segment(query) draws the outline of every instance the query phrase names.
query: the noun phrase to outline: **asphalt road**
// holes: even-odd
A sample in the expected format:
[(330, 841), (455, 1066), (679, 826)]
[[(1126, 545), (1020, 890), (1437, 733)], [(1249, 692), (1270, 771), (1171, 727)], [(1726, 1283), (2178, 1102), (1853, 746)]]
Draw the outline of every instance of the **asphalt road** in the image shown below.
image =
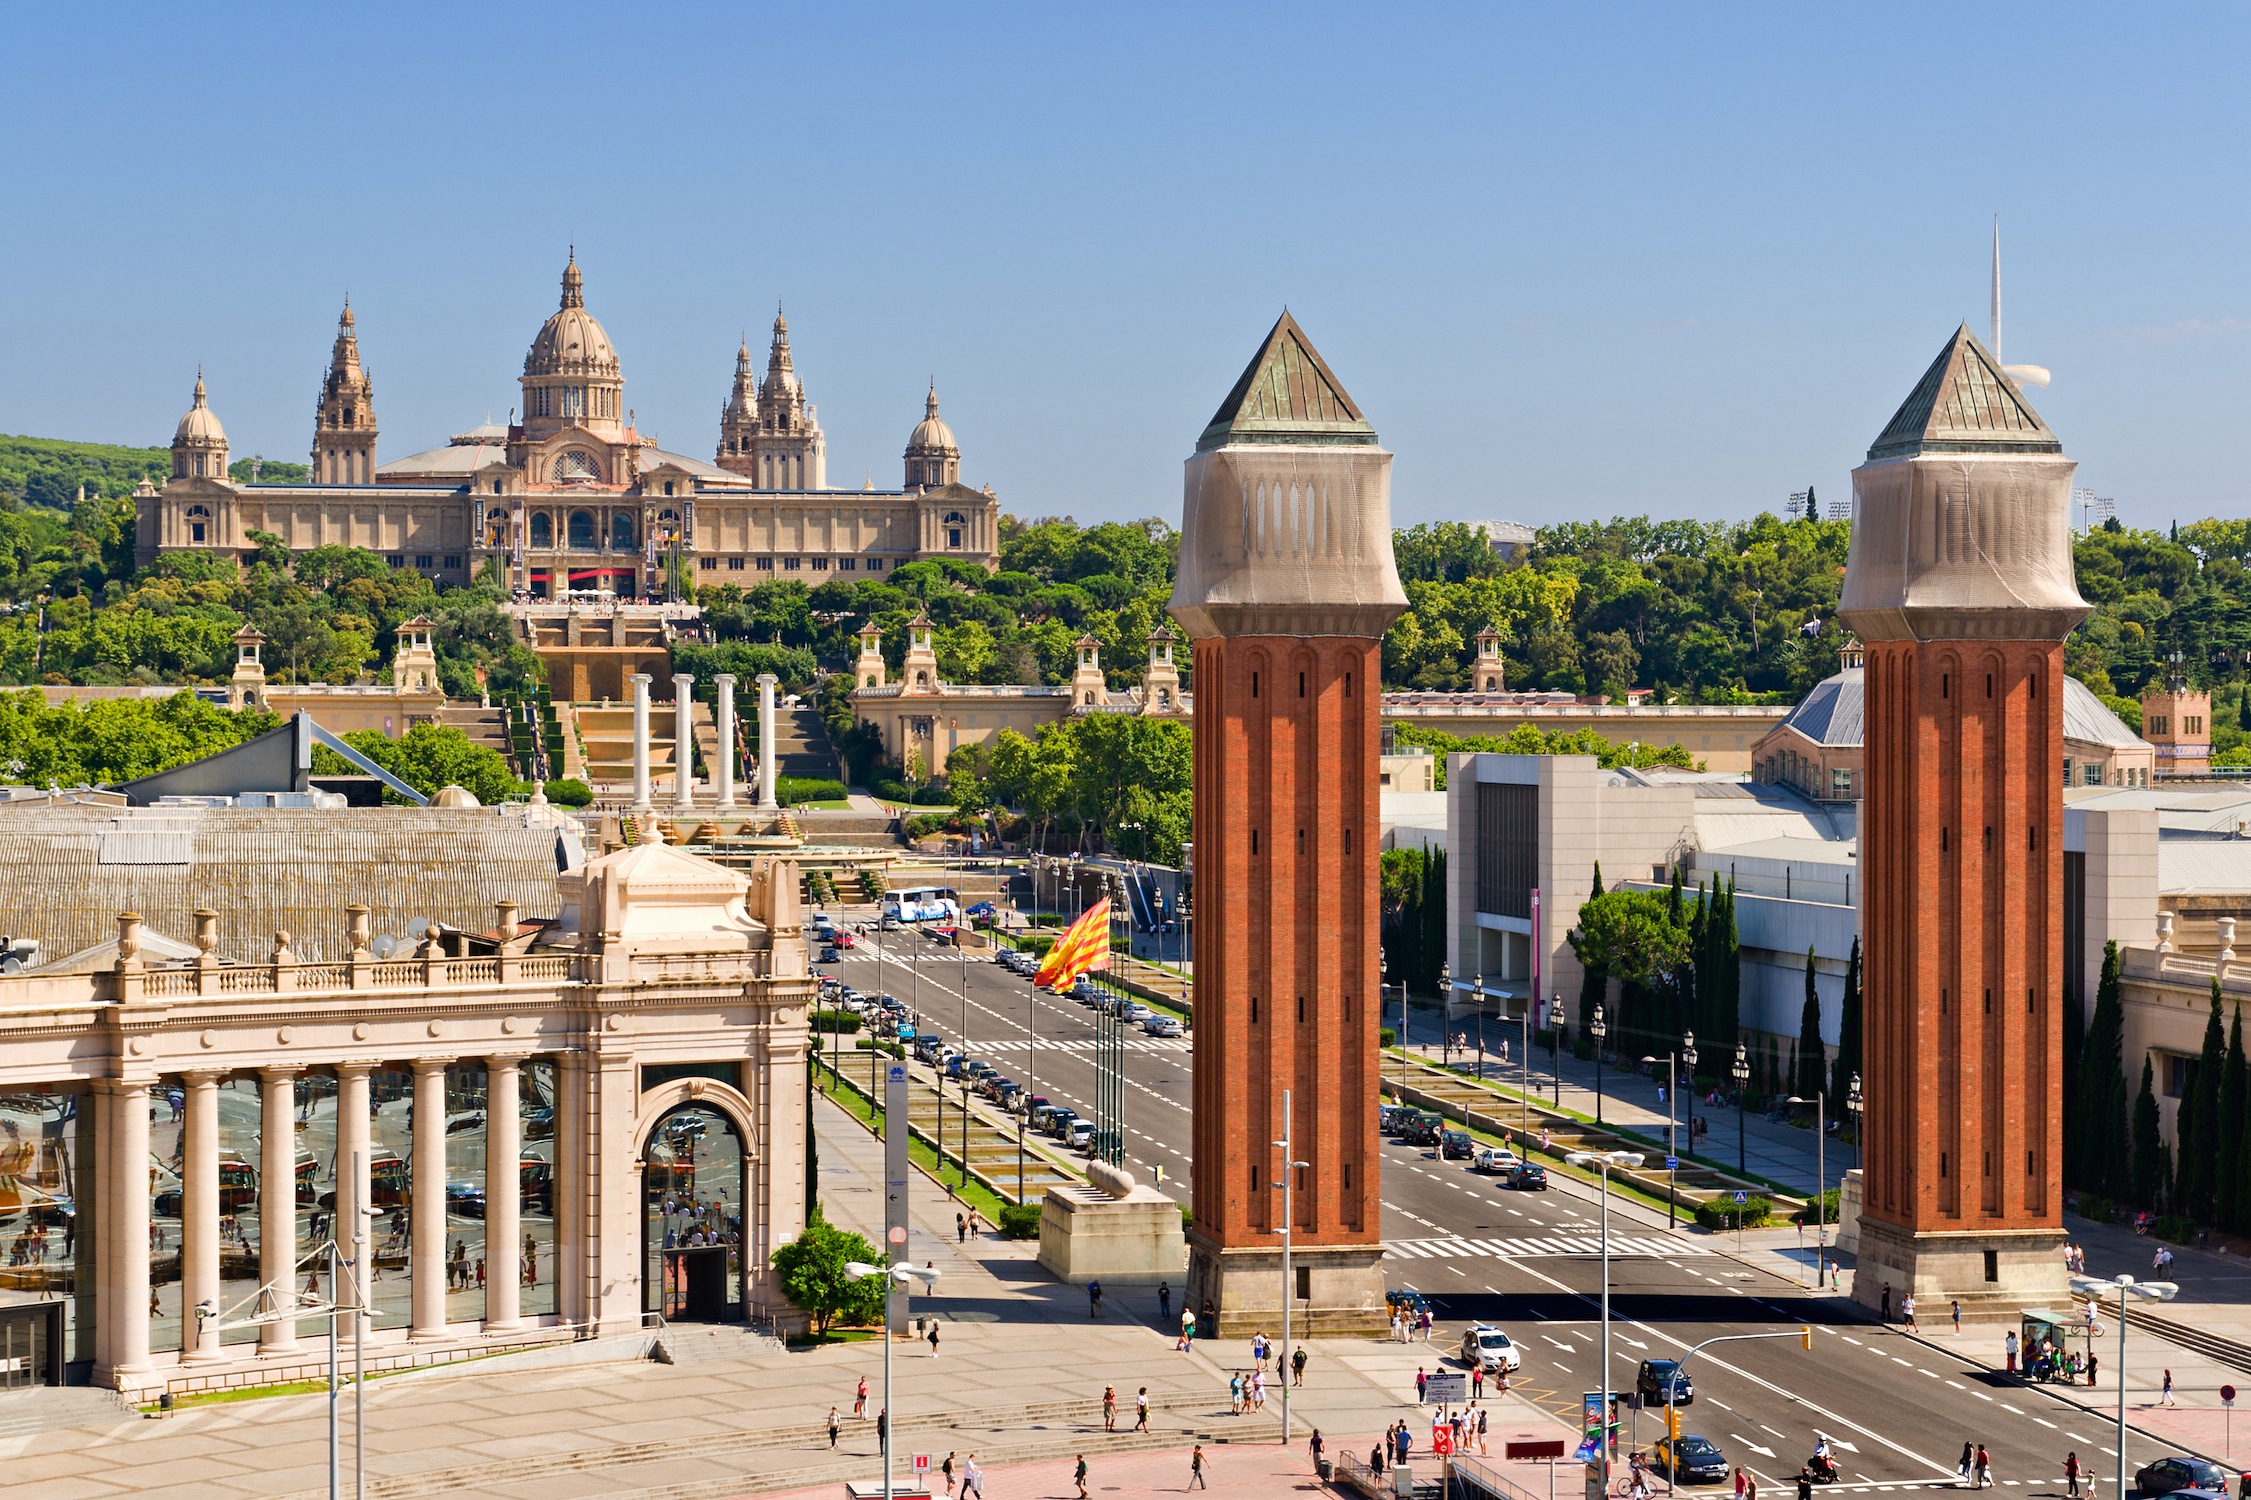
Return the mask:
[[(1612, 1385), (1630, 1391), (1639, 1360), (1677, 1356), (1704, 1339), (1762, 1337), (1708, 1347), (1690, 1362), (1696, 1398), (1684, 1411), (1684, 1430), (1705, 1436), (1769, 1487), (1787, 1486), (1822, 1432), (1839, 1446), (1843, 1490), (1950, 1487), (1964, 1442), (1986, 1444), (1998, 1488), (2061, 1496), (2063, 1455), (2075, 1450), (2101, 1493), (2113, 1488), (2115, 1427), (2036, 1388), (2003, 1381), (1947, 1352), (1870, 1323), (1839, 1299), (1807, 1296), (1789, 1281), (1731, 1259), (1711, 1237), (1674, 1233), (1623, 1211), (1611, 1223)], [(1451, 1357), (1467, 1324), (1488, 1321), (1506, 1329), (1525, 1357), (1512, 1388), (1575, 1422), (1584, 1392), (1598, 1388), (1600, 1363), (1600, 1199), (1592, 1188), (1560, 1178), (1548, 1193), (1516, 1193), (1426, 1151), (1387, 1141), (1384, 1147), (1384, 1226), (1390, 1282), (1431, 1296), (1439, 1316), (1430, 1351), (1432, 1368), (1463, 1368)], [(896, 931), (849, 951), (829, 972), (860, 989), (919, 1003), (924, 1023), (1041, 1095), (1092, 1113), (1092, 1013), (1072, 1000), (1036, 991), (1005, 968)], [(1145, 1181), (1163, 1167), (1162, 1189), (1185, 1203), (1189, 1185), (1191, 1044), (1136, 1036), (1128, 1045), (1127, 1135), (1130, 1164)], [(1647, 1443), (1661, 1431), (1661, 1412), (1622, 1413), (1622, 1437)], [(2169, 1450), (2129, 1432), (2129, 1471)], [(1968, 1340), (1998, 1341), (1999, 1330), (1971, 1331)], [(1813, 1349), (1804, 1349), (1798, 1329), (1811, 1326)]]

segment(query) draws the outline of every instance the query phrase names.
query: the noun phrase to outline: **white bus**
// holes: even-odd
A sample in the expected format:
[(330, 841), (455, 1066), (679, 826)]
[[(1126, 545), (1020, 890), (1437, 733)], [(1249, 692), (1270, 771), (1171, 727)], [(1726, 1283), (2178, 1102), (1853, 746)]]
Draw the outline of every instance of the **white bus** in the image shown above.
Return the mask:
[(884, 920), (908, 923), (933, 922), (959, 923), (960, 907), (953, 891), (947, 888), (927, 887), (888, 892), (882, 897), (881, 913)]

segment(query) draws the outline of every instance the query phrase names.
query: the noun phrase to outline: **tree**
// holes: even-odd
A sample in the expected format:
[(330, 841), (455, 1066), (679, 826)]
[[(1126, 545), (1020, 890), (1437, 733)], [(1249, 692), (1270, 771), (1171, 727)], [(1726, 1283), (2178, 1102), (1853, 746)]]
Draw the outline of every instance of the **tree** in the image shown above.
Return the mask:
[(2164, 1207), (2164, 1188), (2168, 1172), (2153, 1085), (2153, 1065), (2145, 1054), (2140, 1090), (2134, 1105), (2132, 1121), (2132, 1166), (2131, 1183), (2134, 1199), (2146, 1209), (2157, 1211)]
[(1852, 1081), (1862, 1069), (1862, 1047), (1861, 944), (1856, 934), (1850, 951), (1838, 1031), (1838, 1047), (1831, 1071), (1830, 1095), (1833, 1110), (1841, 1111), (1850, 1094)]
[[(1597, 964), (1588, 962), (1584, 954), (1580, 954), (1577, 930), (1568, 935), (1575, 954), (1579, 954), (1583, 967), (1582, 986), (1578, 1004), (1578, 1023), (1581, 1034), (1585, 1036), (1597, 1010), (1602, 1007), (1607, 997), (1607, 977)], [(1589, 901), (1605, 893), (1598, 859), (1593, 866)]]
[[(460, 785), (488, 807), (525, 794), (526, 786), (514, 777), (505, 758), (491, 748), (471, 742), (459, 728), (419, 722), (396, 740), (376, 730), (355, 731), (342, 736), (348, 745), (421, 793), (431, 796), (446, 785)], [(349, 763), (322, 747), (315, 747), (315, 769), (326, 774), (353, 773)]]
[(2114, 940), (2106, 943), (2094, 1010), (2082, 1048), (2080, 1076), (2074, 1095), (2077, 1118), (2066, 1118), (2067, 1141), (2077, 1138), (2077, 1151), (2067, 1151), (2067, 1159), (2075, 1159), (2079, 1170), (2073, 1182), (2107, 1197), (2141, 1196), (2142, 1165), (2137, 1137), (2130, 1135), (2126, 1079), (2123, 1066), (2123, 1018), (2119, 947)]
[(2246, 1219), (2243, 1184), (2246, 1108), (2251, 1102), (2251, 1075), (2247, 1075), (2240, 1004), (2233, 1011), (2218, 1099), (2217, 1119), (2219, 1134), (2217, 1159), (2216, 1222), (2223, 1230), (2240, 1231)]
[(1812, 522), (1818, 522), (1820, 518), (1814, 487), (1809, 485), (1806, 495), (1805, 520)]
[(816, 1202), (804, 1231), (794, 1240), (774, 1250), (770, 1258), (780, 1278), (782, 1289), (794, 1304), (814, 1318), (814, 1333), (824, 1338), (833, 1322), (853, 1326), (877, 1322), (884, 1314), (886, 1282), (879, 1277), (853, 1281), (846, 1275), (846, 1263), (885, 1264), (877, 1249), (864, 1236), (830, 1226)]
[(2185, 1093), (2176, 1131), (2177, 1149), (2175, 1209), (2202, 1224), (2213, 1223), (2216, 1210), (2217, 1168), (2222, 1128), (2219, 1106), (2225, 1053), (2220, 984), (2216, 975), (2212, 982), (2208, 1016), (2200, 1056)]
[(1656, 1018), (1649, 1013), (1648, 998), (1653, 987), (1661, 988), (1686, 966), (1690, 957), (1687, 929), (1670, 917), (1666, 897), (1647, 891), (1615, 890), (1589, 900), (1580, 909), (1573, 945), (1582, 962), (1620, 980), (1621, 1031), (1638, 1035), (1642, 1042), (1662, 1045), (1670, 1040), (1656, 1036)]
[(1796, 1052), (1796, 1076), (1792, 1091), (1800, 1097), (1812, 1098), (1822, 1094), (1825, 1071), (1825, 1050), (1821, 1032), (1821, 1007), (1817, 987), (1814, 948), (1809, 945), (1806, 957), (1804, 992), (1800, 1029)]

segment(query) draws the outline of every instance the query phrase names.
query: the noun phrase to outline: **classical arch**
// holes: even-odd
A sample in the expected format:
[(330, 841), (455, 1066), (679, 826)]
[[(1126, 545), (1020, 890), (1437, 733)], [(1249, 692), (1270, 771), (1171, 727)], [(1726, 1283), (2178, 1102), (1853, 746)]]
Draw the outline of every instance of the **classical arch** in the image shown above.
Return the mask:
[(757, 1158), (754, 1110), (737, 1089), (708, 1077), (674, 1079), (648, 1092), (641, 1101), (637, 1166), (641, 1181), (643, 1311), (660, 1313), (669, 1321), (733, 1321), (744, 1317), (756, 1269), (745, 1253), (753, 1164)]

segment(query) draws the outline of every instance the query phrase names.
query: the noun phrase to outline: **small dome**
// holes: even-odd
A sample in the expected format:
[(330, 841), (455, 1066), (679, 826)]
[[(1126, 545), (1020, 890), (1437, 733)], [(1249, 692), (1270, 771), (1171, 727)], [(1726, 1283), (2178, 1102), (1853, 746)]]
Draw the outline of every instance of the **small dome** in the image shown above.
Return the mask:
[(909, 457), (942, 455), (957, 457), (959, 452), (954, 435), (949, 427), (939, 416), (938, 400), (933, 386), (926, 398), (926, 415), (911, 433), (906, 452)]
[(227, 442), (222, 425), (208, 406), (206, 389), (199, 369), (191, 408), (179, 421), (173, 442), (175, 446), (223, 446)]
[(429, 805), (436, 808), (479, 808), (481, 804), (474, 794), (457, 784), (448, 784), (440, 789), (431, 799)]
[(581, 277), (573, 255), (564, 275), (562, 299), (558, 310), (546, 321), (527, 353), (524, 369), (526, 375), (584, 374), (614, 378), (619, 372), (617, 357), (604, 329), (584, 308)]

